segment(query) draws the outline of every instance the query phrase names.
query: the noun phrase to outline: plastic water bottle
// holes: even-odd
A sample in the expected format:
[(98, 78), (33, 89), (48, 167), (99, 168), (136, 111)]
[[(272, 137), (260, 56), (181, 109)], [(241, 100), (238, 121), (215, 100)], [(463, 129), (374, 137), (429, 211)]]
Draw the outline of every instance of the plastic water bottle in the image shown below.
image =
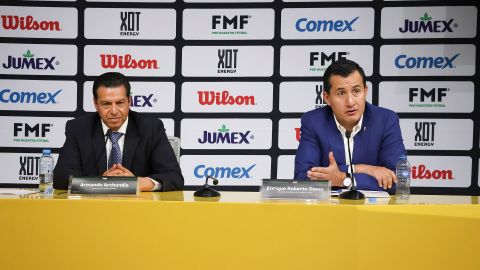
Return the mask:
[(51, 155), (51, 150), (49, 149), (43, 149), (42, 155), (40, 159), (39, 166), (40, 166), (39, 179), (39, 188), (40, 192), (44, 193), (47, 192), (51, 192), (53, 189), (53, 178), (54, 160), (52, 156)]
[(410, 196), (410, 175), (411, 167), (406, 155), (401, 155), (396, 165), (396, 169), (397, 183), (396, 192), (397, 198), (402, 199), (408, 199)]

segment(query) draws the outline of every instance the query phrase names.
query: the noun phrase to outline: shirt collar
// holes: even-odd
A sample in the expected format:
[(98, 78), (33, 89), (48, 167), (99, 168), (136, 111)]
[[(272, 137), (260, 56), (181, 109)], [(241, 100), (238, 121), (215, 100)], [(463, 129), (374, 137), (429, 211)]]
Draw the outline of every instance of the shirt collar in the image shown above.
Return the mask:
[[(120, 133), (126, 134), (126, 130), (128, 125), (129, 116), (128, 118), (128, 115), (125, 121), (122, 125), (117, 132), (122, 132)], [(102, 122), (102, 127), (104, 136), (106, 136), (107, 132), (109, 128), (108, 127), (103, 121), (102, 119), (101, 124)]]
[[(353, 127), (351, 135), (352, 139), (361, 129), (361, 128), (363, 121), (363, 115), (362, 115), (357, 124)], [(345, 136), (346, 130), (338, 121), (334, 113), (334, 118), (336, 125), (338, 129), (341, 133), (344, 137)]]

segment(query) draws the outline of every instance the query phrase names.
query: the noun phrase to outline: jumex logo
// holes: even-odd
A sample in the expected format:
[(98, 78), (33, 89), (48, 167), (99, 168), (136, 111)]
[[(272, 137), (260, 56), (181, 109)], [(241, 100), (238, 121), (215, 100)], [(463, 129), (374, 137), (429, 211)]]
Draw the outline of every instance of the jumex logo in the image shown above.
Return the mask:
[(194, 175), (196, 178), (203, 179), (207, 176), (218, 178), (232, 178), (236, 179), (249, 178), (253, 178), (250, 174), (252, 170), (256, 165), (256, 163), (248, 167), (208, 167), (204, 164), (200, 164), (194, 168)]
[(395, 59), (394, 62), (395, 67), (402, 69), (431, 69), (436, 68), (434, 69), (456, 68), (454, 62), (458, 57), (461, 53), (458, 53), (450, 57), (445, 56), (431, 57), (421, 57), (423, 56), (415, 57), (409, 56), (405, 54), (398, 55)]
[[(46, 135), (50, 132), (53, 125), (49, 123), (38, 123), (33, 126), (27, 123), (13, 123), (13, 134), (15, 138), (12, 140), (15, 142), (49, 142), (49, 140), (45, 139)], [(29, 138), (34, 137), (36, 138)]]
[(120, 12), (121, 25), (120, 26), (120, 35), (123, 36), (138, 36), (140, 32), (139, 33), (140, 23), (140, 18), (141, 12)]
[(38, 156), (20, 156), (19, 158), (19, 162), (20, 168), (18, 174), (18, 180), (38, 180), (39, 168), (39, 161), (40, 157)]
[[(410, 32), (411, 33), (424, 33), (428, 32), (435, 33), (449, 32), (453, 32), (452, 25), (455, 19), (445, 20), (432, 20), (432, 17), (426, 13), (417, 20), (412, 21), (407, 18), (404, 22), (403, 29), (401, 26), (398, 30), (402, 33)], [(458, 27), (458, 24), (453, 24), (453, 27)]]
[(219, 73), (236, 73), (237, 63), (237, 59), (238, 49), (218, 49), (218, 56), (219, 60), (217, 66), (218, 70), (216, 71)]
[(296, 30), (300, 32), (344, 32), (346, 31), (351, 32), (356, 30), (353, 27), (354, 23), (360, 18), (358, 17), (354, 18), (351, 20), (314, 20), (303, 17), (297, 20), (295, 24)]
[(417, 146), (434, 146), (435, 138), (435, 127), (437, 123), (435, 122), (415, 122), (415, 130), (416, 132), (414, 140), (414, 145)]
[(10, 89), (4, 89), (0, 91), (0, 103), (8, 103), (31, 104), (57, 104), (56, 98), (60, 93), (64, 89), (61, 89), (55, 92), (42, 92), (14, 91)]
[(224, 123), (221, 128), (217, 132), (213, 132), (203, 131), (203, 136), (197, 140), (201, 144), (209, 143), (207, 144), (250, 144), (250, 140), (254, 139), (254, 135), (250, 135), (251, 131), (241, 132), (230, 132), (230, 129), (227, 128)]
[(33, 53), (29, 50), (20, 57), (8, 56), (7, 61), (2, 64), (3, 68), (8, 69), (24, 69), (45, 70), (49, 69), (51, 70), (55, 70), (55, 65), (61, 64), (57, 61), (54, 63), (56, 57), (46, 58), (40, 57), (42, 58), (35, 58)]
[(431, 108), (436, 107), (440, 107), (444, 108), (447, 105), (443, 103), (443, 99), (447, 97), (447, 92), (451, 90), (448, 88), (440, 88), (442, 87), (436, 88), (428, 89), (412, 87), (409, 90), (409, 107), (429, 107)]
[(212, 30), (212, 34), (217, 35), (224, 35), (239, 34), (241, 35), (248, 34), (248, 32), (244, 30), (245, 26), (249, 23), (250, 15), (236, 15), (231, 18), (225, 15), (213, 15), (212, 17), (211, 26)]
[(158, 99), (154, 98), (153, 99), (153, 94), (145, 95), (134, 95), (132, 92), (131, 95), (131, 99), (130, 106), (135, 107), (153, 107), (153, 103), (156, 103)]
[[(310, 71), (325, 71), (328, 66), (332, 63), (341, 59), (346, 59), (349, 54), (349, 52), (341, 51), (343, 52), (333, 52), (329, 54), (322, 52), (310, 52), (310, 53), (309, 61)], [(320, 65), (319, 67), (317, 66)]]

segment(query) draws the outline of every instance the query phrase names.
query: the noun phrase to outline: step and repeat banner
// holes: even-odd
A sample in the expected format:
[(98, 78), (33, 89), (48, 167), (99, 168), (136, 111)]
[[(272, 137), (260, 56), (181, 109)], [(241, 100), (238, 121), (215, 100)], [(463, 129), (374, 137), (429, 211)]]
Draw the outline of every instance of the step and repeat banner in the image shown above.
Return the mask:
[(479, 64), (478, 1), (404, 1), (352, 0), (348, 1), (294, 0), (157, 0), (123, 1), (119, 0), (53, 1), (1, 1), (0, 9), (0, 186), (37, 184), (38, 162), (42, 148), (52, 148), (56, 158), (65, 138), (64, 131), (66, 121), (95, 110), (91, 88), (96, 75), (116, 70), (128, 76), (132, 83), (132, 110), (158, 117), (165, 123), (167, 135), (181, 137), (181, 167), (188, 187), (203, 185), (207, 174), (218, 178), (221, 185), (231, 189), (250, 190), (260, 185), (262, 178), (292, 179), (295, 153), (300, 137), (300, 118), (303, 112), (324, 106), (322, 76), (325, 70), (333, 61), (346, 58), (358, 62), (365, 70), (369, 92), (367, 99), (370, 103), (391, 109), (398, 113), (404, 140), (412, 167), (413, 192), (447, 194), (480, 194), (479, 168), (480, 164), (480, 105), (478, 91), (480, 87)]

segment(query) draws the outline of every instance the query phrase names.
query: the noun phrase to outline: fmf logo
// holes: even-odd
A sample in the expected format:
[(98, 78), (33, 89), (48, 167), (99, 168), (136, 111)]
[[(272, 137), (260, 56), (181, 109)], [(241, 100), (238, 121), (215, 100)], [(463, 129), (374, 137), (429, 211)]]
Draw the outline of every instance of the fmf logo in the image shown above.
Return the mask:
[(429, 90), (425, 90), (424, 88), (409, 88), (409, 102), (413, 102), (415, 97), (418, 101), (418, 97), (419, 97), (421, 102), (423, 102), (427, 99), (428, 99), (432, 102), (442, 102), (443, 97), (446, 97), (447, 92), (450, 89), (446, 88), (433, 88)]
[[(309, 63), (311, 72), (312, 71), (325, 71), (327, 67), (325, 67), (331, 63), (332, 63), (341, 59), (346, 59), (350, 52), (346, 52), (342, 51), (343, 52), (332, 52), (331, 54), (327, 54), (323, 52), (310, 52), (310, 59)], [(314, 66), (318, 65), (318, 61), (320, 61), (320, 66), (322, 67), (316, 67)]]
[(349, 21), (347, 20), (335, 20), (337, 21), (329, 20), (313, 20), (306, 18), (301, 18), (296, 21), (295, 27), (297, 31), (302, 32), (341, 32), (350, 31), (348, 32), (354, 31), (353, 25), (359, 18), (359, 16)]
[(197, 91), (198, 97), (198, 101), (200, 105), (255, 105), (255, 96), (232, 96), (227, 89), (221, 92), (200, 90), (201, 91)]
[(453, 32), (452, 23), (454, 27), (458, 27), (458, 25), (453, 23), (455, 19), (451, 19), (447, 21), (443, 20), (432, 20), (432, 17), (426, 13), (417, 20), (412, 21), (408, 19), (405, 20), (403, 27), (400, 27), (399, 30), (402, 33), (410, 32), (411, 33), (422, 33), (429, 32), (434, 33), (449, 32)]
[(413, 180), (452, 180), (454, 179), (452, 170), (428, 170), (424, 164), (421, 164), (417, 166), (412, 166), (411, 175)]
[(451, 68), (455, 68), (454, 63), (455, 59), (461, 54), (459, 52), (451, 57), (440, 56), (436, 57), (413, 57), (402, 54), (396, 57), (394, 63), (397, 68), (402, 69), (430, 69), (434, 68), (439, 69)]
[(124, 69), (159, 69), (159, 65), (157, 59), (146, 59), (148, 60), (142, 59), (138, 60), (133, 58), (130, 54), (121, 55), (111, 54), (100, 54), (102, 68), (109, 69), (113, 69), (117, 68)]
[(36, 156), (20, 156), (19, 158), (19, 162), (20, 168), (18, 174), (18, 180), (38, 180), (39, 168), (39, 161), (40, 157)]
[(47, 58), (35, 58), (33, 53), (29, 50), (22, 55), (24, 57), (18, 57), (8, 56), (6, 63), (2, 64), (3, 68), (8, 69), (25, 69), (46, 70), (48, 69), (52, 70), (56, 70), (54, 65), (59, 65), (58, 61), (54, 63), (55, 57)]
[(8, 30), (15, 30), (19, 29), (21, 30), (36, 31), (40, 30), (41, 31), (61, 31), (60, 26), (60, 21), (39, 21), (34, 19), (34, 17), (29, 15), (25, 17), (21, 16), (11, 15), (2, 15), (2, 25), (3, 29)]
[(18, 137), (20, 136), (25, 137), (29, 137), (33, 134), (34, 137), (45, 137), (47, 133), (51, 131), (52, 124), (48, 123), (44, 123), (40, 124), (38, 123), (33, 126), (31, 126), (27, 123), (14, 123), (14, 137)]
[(217, 131), (219, 132), (213, 132), (203, 131), (203, 137), (198, 139), (198, 142), (201, 144), (209, 143), (210, 144), (250, 144), (249, 139), (253, 139), (255, 137), (249, 133), (252, 131), (240, 132), (230, 132), (230, 129), (227, 128), (225, 124)]
[(251, 178), (250, 172), (257, 165), (255, 164), (248, 167), (208, 167), (203, 164), (194, 167), (194, 174), (196, 178), (204, 179), (207, 176), (218, 178), (233, 178), (238, 179), (247, 178)]
[(212, 29), (219, 29), (216, 27), (221, 26), (222, 30), (232, 29), (239, 30), (237, 29), (243, 30), (246, 24), (248, 24), (248, 20), (252, 17), (248, 15), (237, 15), (230, 18), (224, 15), (213, 15), (212, 18), (212, 26), (211, 24)]
[(56, 97), (64, 89), (61, 89), (55, 92), (30, 92), (24, 91), (26, 92), (21, 92), (13, 91), (9, 89), (4, 89), (0, 91), (0, 103), (19, 103), (28, 104), (32, 103), (45, 104), (50, 104), (48, 103), (56, 104)]

